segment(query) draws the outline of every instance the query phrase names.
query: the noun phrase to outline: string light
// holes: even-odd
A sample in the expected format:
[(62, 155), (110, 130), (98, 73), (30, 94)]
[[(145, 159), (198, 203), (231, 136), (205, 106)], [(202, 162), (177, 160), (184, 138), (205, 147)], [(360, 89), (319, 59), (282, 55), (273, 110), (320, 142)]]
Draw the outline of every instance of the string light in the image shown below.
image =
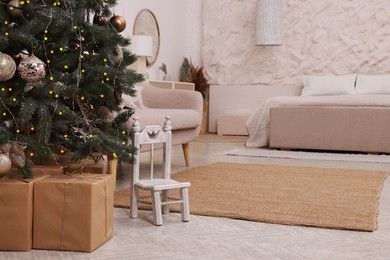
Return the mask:
[(92, 138), (93, 138), (93, 134), (90, 134), (89, 137)]
[(85, 69), (82, 69), (81, 72), (84, 73), (85, 73)]
[(5, 32), (5, 36), (8, 36), (10, 34), (7, 32)]
[(57, 94), (55, 94), (55, 98), (58, 98), (60, 96)]
[(50, 89), (49, 94), (52, 95), (53, 93), (52, 89), (51, 91)]
[(68, 137), (68, 135), (66, 134), (64, 134), (64, 138), (67, 139)]
[(65, 152), (62, 148), (60, 152), (62, 154), (64, 154)]
[(81, 98), (82, 102), (85, 98), (83, 95)]
[(68, 65), (64, 65), (64, 68), (67, 69), (69, 68)]
[(0, 89), (4, 92), (5, 90), (5, 88)]
[(13, 98), (12, 101), (15, 102), (18, 100), (15, 98)]
[(3, 116), (6, 116), (7, 115), (6, 112), (3, 112)]
[(33, 151), (32, 153), (31, 151), (30, 156), (33, 157), (34, 155)]
[(19, 135), (20, 131), (19, 128), (18, 130), (17, 128), (16, 133), (18, 133)]
[(13, 91), (12, 90), (12, 88), (8, 88), (9, 92)]
[(36, 129), (33, 127), (31, 127), (30, 130), (33, 131)]
[(60, 47), (59, 50), (62, 51), (64, 50), (63, 47)]
[(62, 114), (63, 116), (63, 112), (60, 111), (58, 114), (61, 116)]
[(104, 94), (100, 94), (100, 97), (103, 98), (104, 98)]
[(122, 133), (124, 136), (126, 133), (126, 131), (123, 130)]
[(107, 81), (109, 81), (111, 79), (107, 77), (106, 80)]
[(113, 153), (113, 157), (116, 158), (117, 158), (117, 154), (115, 153)]
[(3, 22), (5, 23), (3, 24), (8, 25), (8, 21), (7, 20)]
[(50, 80), (53, 81), (54, 80), (53, 76), (50, 76)]
[(51, 61), (52, 60), (47, 60), (47, 63), (50, 63)]

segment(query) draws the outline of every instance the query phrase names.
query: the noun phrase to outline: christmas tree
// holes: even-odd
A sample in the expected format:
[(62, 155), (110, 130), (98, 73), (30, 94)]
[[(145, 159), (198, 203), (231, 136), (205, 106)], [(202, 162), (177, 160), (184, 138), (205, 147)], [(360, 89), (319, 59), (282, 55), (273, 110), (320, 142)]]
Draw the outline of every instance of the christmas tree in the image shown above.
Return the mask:
[(94, 153), (105, 154), (130, 163), (134, 149), (129, 143), (130, 131), (126, 125), (133, 112), (130, 108), (121, 109), (121, 94), (134, 95), (133, 85), (143, 80), (143, 76), (125, 68), (135, 61), (135, 57), (124, 47), (131, 43), (118, 33), (124, 30), (125, 24), (123, 17), (113, 15), (109, 9), (116, 5), (117, 0), (12, 0), (0, 2), (0, 114), (1, 118), (0, 131), (0, 150), (4, 154), (11, 149), (9, 157), (22, 171), (24, 177), (30, 176), (31, 158), (42, 157), (51, 157), (56, 154), (72, 153), (72, 159), (77, 161), (87, 157)]

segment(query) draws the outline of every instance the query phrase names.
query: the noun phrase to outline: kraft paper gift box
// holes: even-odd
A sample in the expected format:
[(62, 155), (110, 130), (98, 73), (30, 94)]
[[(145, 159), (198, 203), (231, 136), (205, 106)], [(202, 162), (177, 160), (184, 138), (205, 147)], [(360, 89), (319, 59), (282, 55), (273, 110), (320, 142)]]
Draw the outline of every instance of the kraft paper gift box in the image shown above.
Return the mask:
[(114, 192), (114, 176), (109, 174), (105, 175), (87, 174), (74, 177), (51, 177), (36, 183), (34, 189), (34, 219), (33, 248), (76, 251), (91, 252), (113, 237), (113, 214)]
[(38, 181), (48, 177), (48, 176), (39, 176), (29, 179), (6, 178), (8, 177), (0, 178), (0, 250), (25, 251), (31, 250), (32, 246), (33, 203), (33, 185)]
[(106, 163), (102, 160), (100, 160), (96, 162), (94, 160), (90, 159), (85, 159), (80, 162), (73, 162), (69, 161), (69, 163), (64, 163), (64, 168), (63, 168), (65, 173), (71, 173), (69, 174), (76, 173), (85, 173), (102, 174), (106, 174), (107, 172)]
[(107, 174), (107, 168), (106, 163), (102, 158), (96, 162), (91, 158), (84, 159), (79, 162), (75, 162), (71, 160), (72, 153), (68, 153), (60, 156), (58, 155), (51, 157), (53, 158), (48, 158), (36, 156), (32, 159), (36, 166), (53, 166), (63, 167), (64, 173), (86, 173)]

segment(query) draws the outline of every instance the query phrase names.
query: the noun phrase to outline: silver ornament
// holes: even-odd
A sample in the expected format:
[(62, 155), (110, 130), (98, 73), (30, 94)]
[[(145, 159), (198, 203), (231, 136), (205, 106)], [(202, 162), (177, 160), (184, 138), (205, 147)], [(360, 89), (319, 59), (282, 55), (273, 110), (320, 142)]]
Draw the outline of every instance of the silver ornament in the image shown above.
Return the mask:
[(16, 69), (16, 64), (12, 57), (6, 54), (2, 53), (0, 53), (0, 81), (2, 82), (7, 81), (13, 77), (15, 73)]
[(11, 159), (5, 154), (0, 154), (0, 173), (4, 173), (8, 172), (11, 168), (12, 164)]
[(46, 76), (46, 72), (45, 63), (34, 55), (29, 56), (23, 53), (20, 53), (19, 56), (21, 59), (21, 61), (18, 67), (18, 73), (21, 78), (26, 81), (30, 83), (35, 83), (39, 82)]

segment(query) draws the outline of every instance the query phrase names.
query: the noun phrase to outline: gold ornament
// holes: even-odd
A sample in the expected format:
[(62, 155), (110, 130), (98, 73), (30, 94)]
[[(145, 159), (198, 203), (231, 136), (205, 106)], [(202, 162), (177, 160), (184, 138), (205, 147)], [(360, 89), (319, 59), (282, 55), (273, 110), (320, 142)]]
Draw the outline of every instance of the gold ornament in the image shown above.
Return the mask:
[(117, 32), (121, 32), (125, 30), (126, 26), (126, 21), (123, 16), (114, 15), (110, 20), (111, 25), (115, 28)]
[(107, 22), (107, 17), (104, 16), (102, 11), (99, 11), (95, 13), (93, 20), (93, 24), (99, 25), (102, 26), (106, 24)]
[(34, 55), (29, 56), (28, 54), (24, 53), (20, 53), (19, 56), (21, 58), (21, 62), (18, 66), (18, 73), (21, 78), (29, 83), (35, 83), (39, 82), (46, 76), (46, 72), (45, 63), (38, 58)]
[(10, 15), (14, 17), (18, 17), (22, 15), (23, 11), (23, 10), (20, 6), (19, 0), (12, 0), (8, 3), (7, 10)]
[(0, 81), (2, 82), (7, 81), (13, 77), (15, 73), (16, 69), (16, 64), (12, 57), (6, 54), (2, 53), (0, 53)]

